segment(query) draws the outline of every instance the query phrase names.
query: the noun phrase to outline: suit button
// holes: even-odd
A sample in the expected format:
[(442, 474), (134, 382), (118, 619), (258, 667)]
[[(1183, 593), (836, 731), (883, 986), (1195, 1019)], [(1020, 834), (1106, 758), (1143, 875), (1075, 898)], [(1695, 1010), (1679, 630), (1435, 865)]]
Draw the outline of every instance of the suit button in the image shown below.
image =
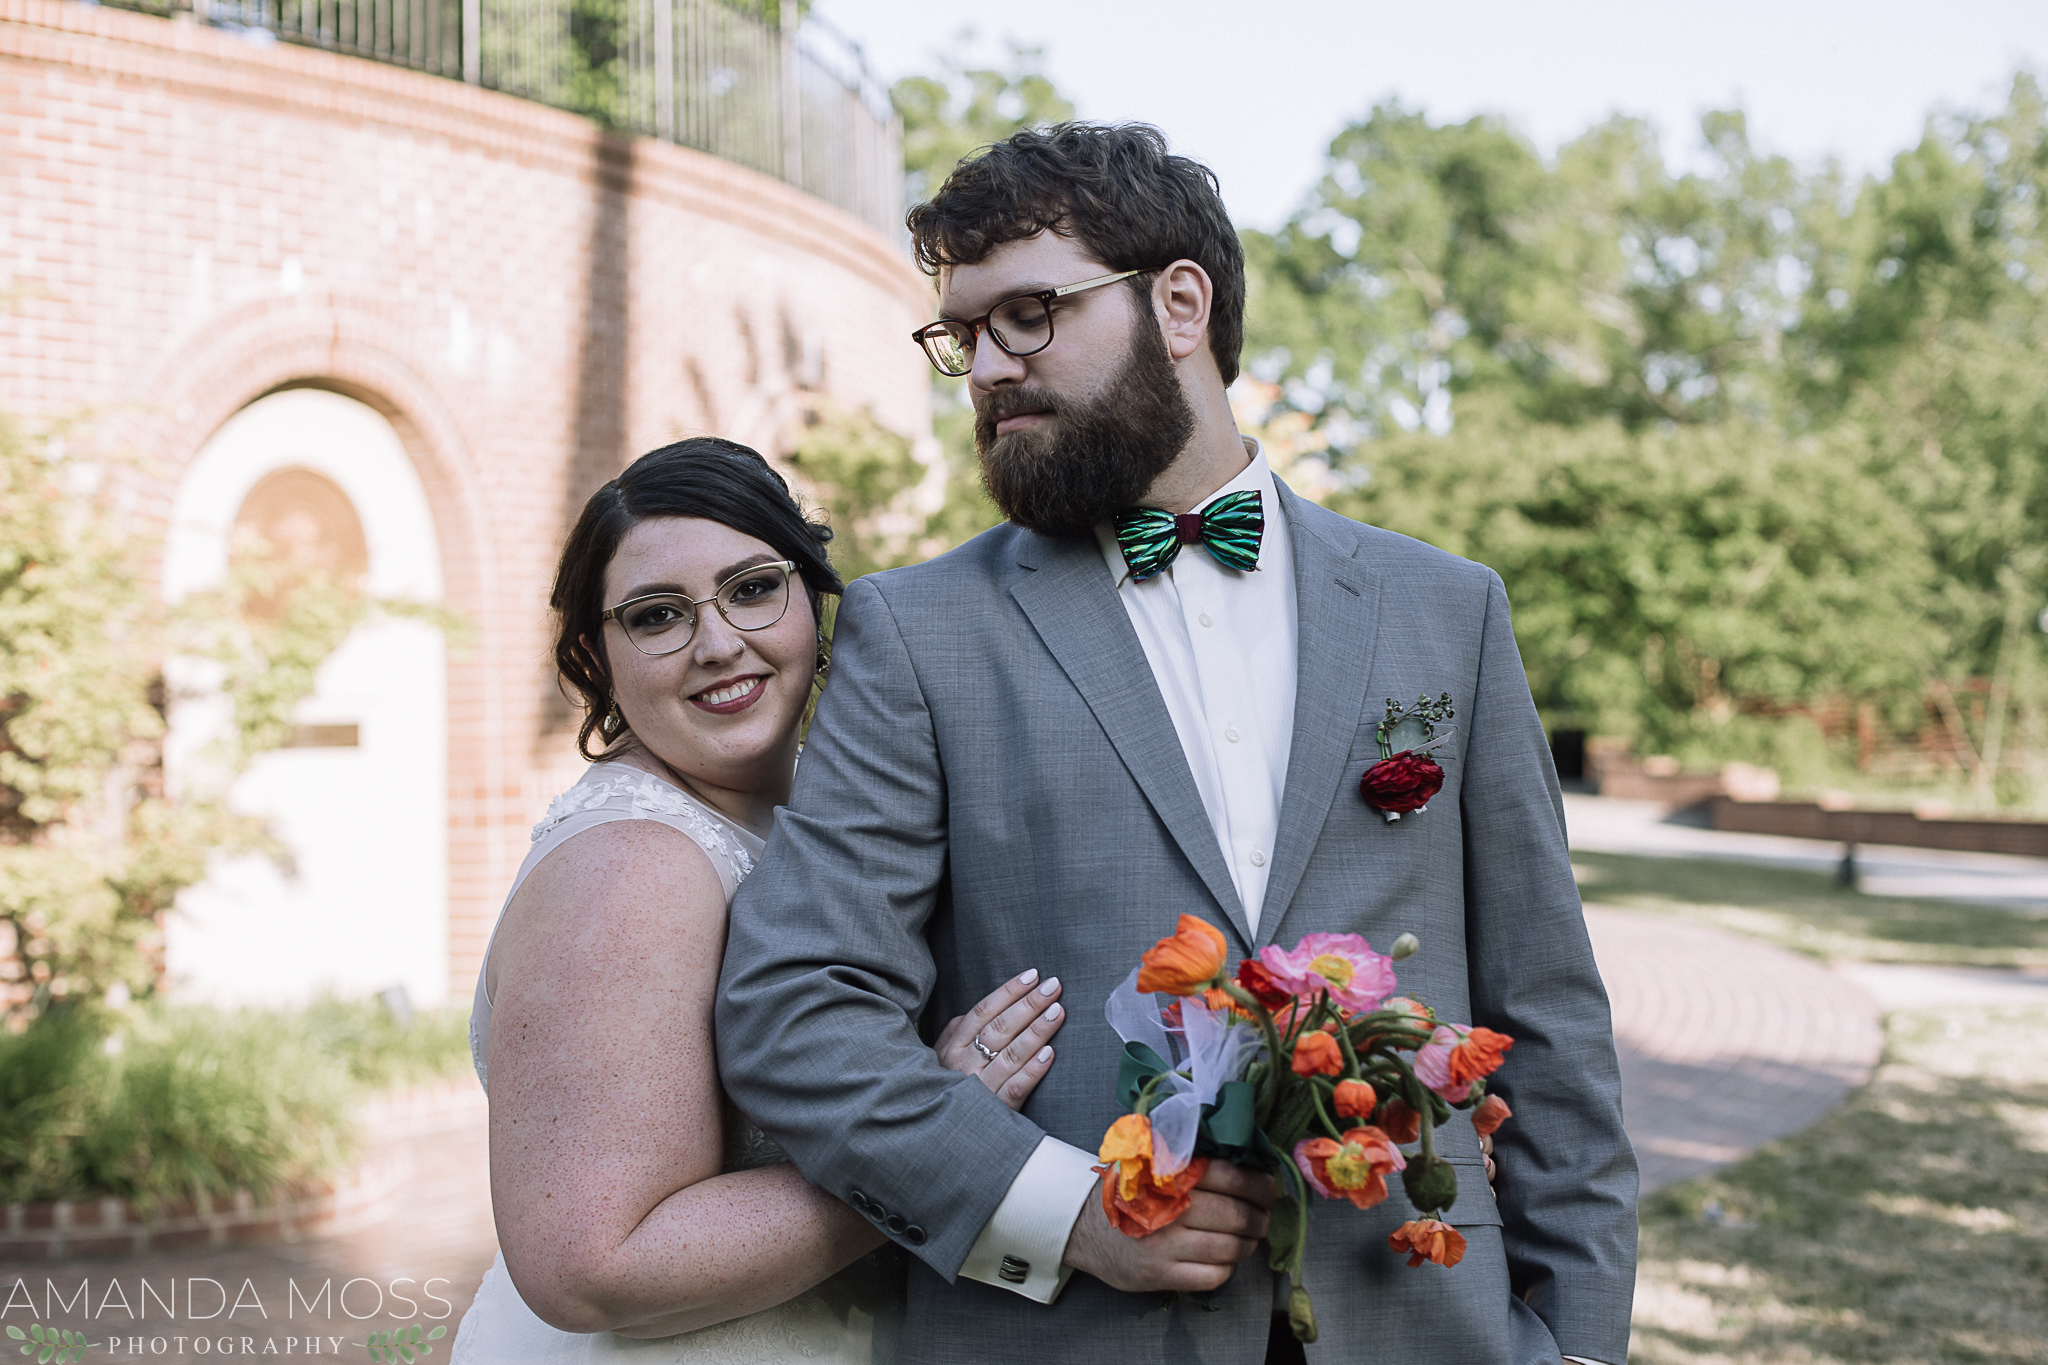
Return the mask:
[(902, 1235), (904, 1240), (912, 1246), (923, 1246), (927, 1239), (927, 1234), (921, 1226), (913, 1224), (906, 1227)]
[(847, 1198), (849, 1203), (858, 1210), (865, 1213), (871, 1209), (871, 1202), (865, 1194), (857, 1189), (850, 1191)]
[(887, 1215), (884, 1221), (884, 1225), (888, 1232), (894, 1235), (901, 1235), (905, 1233), (908, 1224), (900, 1215), (891, 1213)]

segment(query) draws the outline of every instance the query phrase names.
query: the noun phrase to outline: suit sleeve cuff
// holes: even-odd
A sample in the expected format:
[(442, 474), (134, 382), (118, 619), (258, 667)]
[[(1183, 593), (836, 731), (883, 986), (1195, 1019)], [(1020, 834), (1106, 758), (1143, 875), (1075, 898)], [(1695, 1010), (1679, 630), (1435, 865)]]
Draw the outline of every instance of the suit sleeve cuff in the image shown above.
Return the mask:
[(1072, 1273), (1062, 1260), (1072, 1229), (1097, 1183), (1094, 1156), (1046, 1135), (1020, 1170), (971, 1249), (959, 1272), (964, 1277), (1015, 1292), (1040, 1303), (1052, 1304)]

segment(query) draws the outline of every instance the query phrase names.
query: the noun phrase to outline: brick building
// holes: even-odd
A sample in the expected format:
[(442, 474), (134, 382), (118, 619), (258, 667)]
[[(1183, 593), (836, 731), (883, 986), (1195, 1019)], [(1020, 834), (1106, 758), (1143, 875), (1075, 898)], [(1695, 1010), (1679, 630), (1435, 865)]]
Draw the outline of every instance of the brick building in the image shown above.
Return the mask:
[[(293, 748), (267, 756), (244, 778), (237, 799), (276, 818), (297, 863), (296, 875), (240, 864), (195, 891), (171, 942), (172, 971), (203, 993), (279, 998), (328, 982), (355, 991), (403, 981), (417, 1001), (465, 993), (534, 818), (574, 774), (573, 718), (552, 687), (544, 598), (565, 524), (591, 489), (638, 453), (683, 434), (718, 432), (776, 455), (807, 408), (823, 398), (929, 443), (927, 364), (905, 338), (931, 304), (895, 233), (771, 175), (658, 138), (606, 133), (588, 119), (463, 81), (208, 25), (62, 0), (0, 0), (0, 409), (32, 429), (62, 430), (71, 453), (111, 475), (131, 516), (161, 542), (161, 589), (171, 597), (219, 578), (237, 526), (265, 529), (388, 595), (441, 602), (469, 624), (454, 648), (418, 622), (390, 621), (358, 632), (327, 665)], [(204, 679), (191, 683), (172, 738), (204, 730)]]

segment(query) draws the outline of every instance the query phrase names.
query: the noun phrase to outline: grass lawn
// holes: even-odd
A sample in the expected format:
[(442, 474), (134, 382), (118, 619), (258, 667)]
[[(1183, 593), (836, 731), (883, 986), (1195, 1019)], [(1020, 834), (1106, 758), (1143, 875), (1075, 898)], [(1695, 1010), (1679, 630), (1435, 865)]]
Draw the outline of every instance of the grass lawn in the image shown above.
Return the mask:
[(1585, 900), (1627, 909), (1674, 915), (1770, 941), (1800, 952), (1831, 959), (2020, 967), (2048, 966), (2048, 917), (1988, 906), (1938, 900), (1871, 896), (1840, 887), (1828, 873), (1706, 859), (1655, 858), (1574, 850), (1571, 859)]
[(2048, 1009), (1953, 1008), (1891, 1015), (1885, 1059), (1870, 1083), (1824, 1121), (1723, 1170), (1652, 1195), (1641, 1209), (1642, 1240), (1631, 1360), (1639, 1365), (1805, 1362), (2036, 1362), (2048, 1360)]
[[(1631, 1359), (1637, 1365), (1768, 1365), (1782, 1363), (2048, 1362), (2048, 1007), (1956, 1007), (1891, 1014), (1884, 1057), (1870, 1082), (1822, 1122), (1711, 1175), (1660, 1191), (1645, 1200)], [(1825, 873), (1725, 862), (1575, 852), (1572, 859), (1587, 901), (1712, 924), (1820, 957), (1899, 962), (2028, 966), (2048, 964), (2048, 919), (1970, 904), (1872, 897), (1838, 887)]]

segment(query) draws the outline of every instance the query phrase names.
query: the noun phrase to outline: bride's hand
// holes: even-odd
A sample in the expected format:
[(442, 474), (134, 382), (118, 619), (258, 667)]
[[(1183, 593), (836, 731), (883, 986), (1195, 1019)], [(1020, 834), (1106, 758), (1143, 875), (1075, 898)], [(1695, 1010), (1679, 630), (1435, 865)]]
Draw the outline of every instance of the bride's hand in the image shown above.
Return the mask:
[(1066, 1013), (1057, 1001), (1062, 986), (1056, 976), (1039, 985), (1035, 968), (1005, 982), (964, 1015), (950, 1021), (934, 1045), (939, 1060), (950, 1069), (975, 1075), (1010, 1108), (1019, 1110), (1049, 1069), (1055, 1056), (1048, 1042), (1061, 1025)]

